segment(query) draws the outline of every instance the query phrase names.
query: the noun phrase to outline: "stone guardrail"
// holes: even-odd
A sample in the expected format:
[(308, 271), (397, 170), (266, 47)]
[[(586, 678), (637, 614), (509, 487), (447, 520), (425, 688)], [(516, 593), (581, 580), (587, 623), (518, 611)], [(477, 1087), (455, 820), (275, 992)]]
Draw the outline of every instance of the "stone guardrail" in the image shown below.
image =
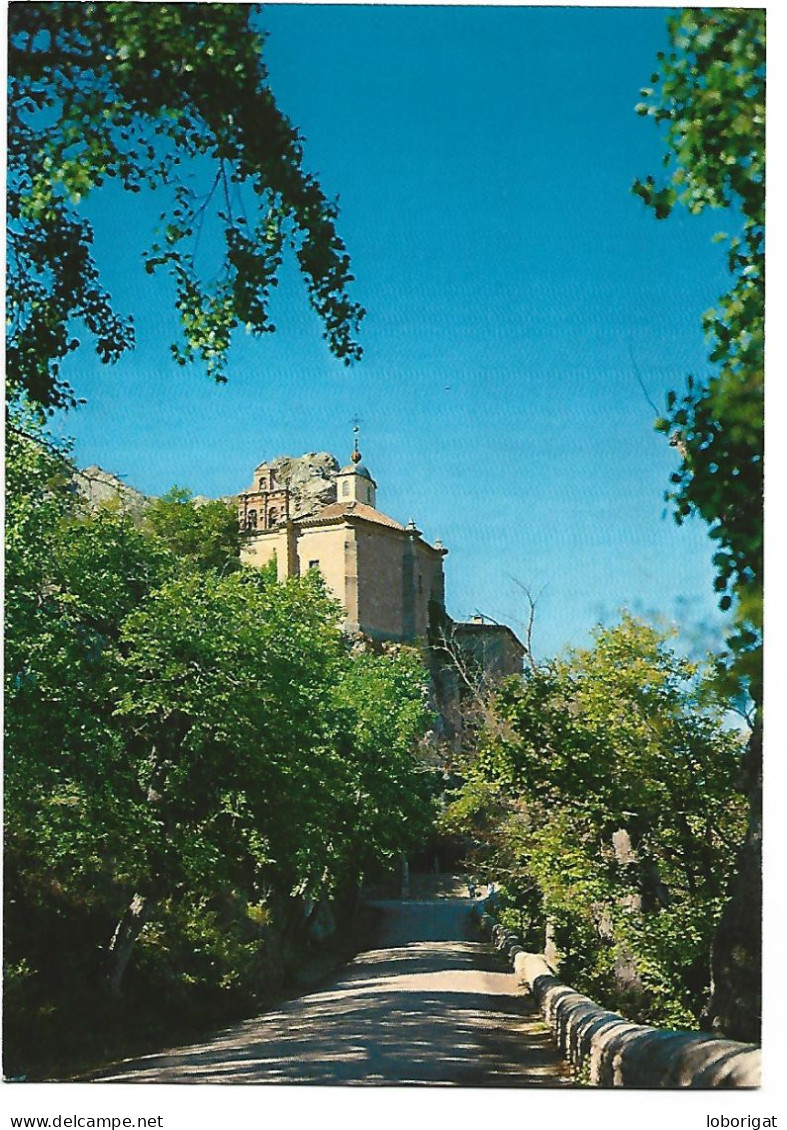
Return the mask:
[(561, 1053), (578, 1070), (588, 1070), (590, 1086), (641, 1088), (755, 1088), (760, 1086), (761, 1052), (758, 1046), (736, 1042), (704, 1033), (661, 1029), (635, 1024), (605, 1009), (561, 982), (543, 956), (525, 951), (518, 936), (499, 924), (479, 904), (478, 911), (481, 928), (499, 950), (506, 953), (515, 971), (527, 985), (551, 1028)]

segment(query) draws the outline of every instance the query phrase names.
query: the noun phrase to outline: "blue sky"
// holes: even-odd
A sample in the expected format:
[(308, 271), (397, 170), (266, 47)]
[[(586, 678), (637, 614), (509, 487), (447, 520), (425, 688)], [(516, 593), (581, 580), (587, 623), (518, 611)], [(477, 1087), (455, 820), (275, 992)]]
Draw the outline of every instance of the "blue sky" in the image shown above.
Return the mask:
[(663, 151), (658, 129), (633, 110), (666, 42), (665, 9), (429, 7), (275, 5), (264, 10), (268, 69), (278, 103), (305, 136), (305, 162), (340, 205), (339, 227), (353, 261), (355, 298), (366, 306), (363, 362), (349, 370), (330, 358), (294, 267), (287, 268), (273, 309), (279, 332), (257, 343), (241, 334), (233, 347), (226, 387), (172, 364), (167, 346), (177, 332), (167, 281), (146, 277), (138, 257), (159, 209), (154, 199), (97, 196), (89, 209), (97, 227), (96, 250), (118, 309), (135, 313), (139, 347), (110, 370), (99, 365), (85, 349), (72, 357), (67, 374), (88, 405), (55, 425), (74, 439), (79, 464), (97, 463), (154, 494), (176, 483), (213, 497), (245, 488), (255, 463), (276, 455), (328, 449), (344, 462), (352, 445), (351, 417), (362, 418), (361, 450), (377, 481), (379, 508), (446, 543), (447, 603), (457, 619), (480, 611), (521, 630), (525, 615), (518, 581), (540, 592), (534, 642), (541, 657), (586, 641), (595, 623), (612, 621), (620, 607), (679, 623), (690, 645), (717, 643), (723, 623), (712, 593), (711, 544), (701, 523), (675, 527), (662, 498), (675, 455), (651, 426), (654, 414), (635, 373), (656, 405), (690, 373), (707, 372), (700, 316), (726, 287), (724, 252), (710, 237), (726, 225), (723, 214), (656, 221), (629, 189), (635, 176), (658, 172)]

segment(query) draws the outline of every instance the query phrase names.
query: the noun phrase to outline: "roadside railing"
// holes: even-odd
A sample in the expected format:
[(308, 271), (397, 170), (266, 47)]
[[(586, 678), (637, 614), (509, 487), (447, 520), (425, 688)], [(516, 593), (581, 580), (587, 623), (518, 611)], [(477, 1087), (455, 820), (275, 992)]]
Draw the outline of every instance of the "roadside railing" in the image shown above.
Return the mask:
[(635, 1024), (599, 1005), (561, 982), (542, 954), (534, 954), (525, 950), (518, 935), (498, 924), (479, 903), (477, 912), (482, 932), (508, 957), (515, 971), (527, 985), (552, 1030), (561, 1053), (590, 1086), (642, 1088), (755, 1088), (760, 1085), (761, 1052), (759, 1047), (697, 1032), (668, 1030)]

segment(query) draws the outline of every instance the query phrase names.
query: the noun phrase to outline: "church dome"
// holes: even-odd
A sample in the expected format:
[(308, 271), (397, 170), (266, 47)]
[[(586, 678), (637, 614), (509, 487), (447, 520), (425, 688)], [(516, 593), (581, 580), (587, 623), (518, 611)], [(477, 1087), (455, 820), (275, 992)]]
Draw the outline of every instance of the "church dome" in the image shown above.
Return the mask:
[(339, 473), (340, 475), (349, 474), (356, 474), (373, 482), (374, 481), (368, 469), (364, 464), (360, 463), (358, 464), (350, 464), (342, 468)]

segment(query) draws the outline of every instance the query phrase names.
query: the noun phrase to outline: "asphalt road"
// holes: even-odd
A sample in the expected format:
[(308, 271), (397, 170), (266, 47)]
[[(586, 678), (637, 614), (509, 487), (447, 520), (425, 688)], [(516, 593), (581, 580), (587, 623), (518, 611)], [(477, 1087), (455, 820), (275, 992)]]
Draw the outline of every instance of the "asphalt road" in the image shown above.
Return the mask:
[(570, 1074), (553, 1047), (551, 1037), (529, 997), (519, 990), (517, 980), (491, 946), (474, 940), (469, 900), (455, 897), (415, 897), (407, 901), (381, 901), (375, 904), (382, 912), (376, 947), (360, 954), (327, 986), (288, 1002), (277, 1009), (236, 1025), (203, 1042), (124, 1062), (92, 1078), (97, 1082), (436, 1085), (487, 1087), (570, 1087)]

